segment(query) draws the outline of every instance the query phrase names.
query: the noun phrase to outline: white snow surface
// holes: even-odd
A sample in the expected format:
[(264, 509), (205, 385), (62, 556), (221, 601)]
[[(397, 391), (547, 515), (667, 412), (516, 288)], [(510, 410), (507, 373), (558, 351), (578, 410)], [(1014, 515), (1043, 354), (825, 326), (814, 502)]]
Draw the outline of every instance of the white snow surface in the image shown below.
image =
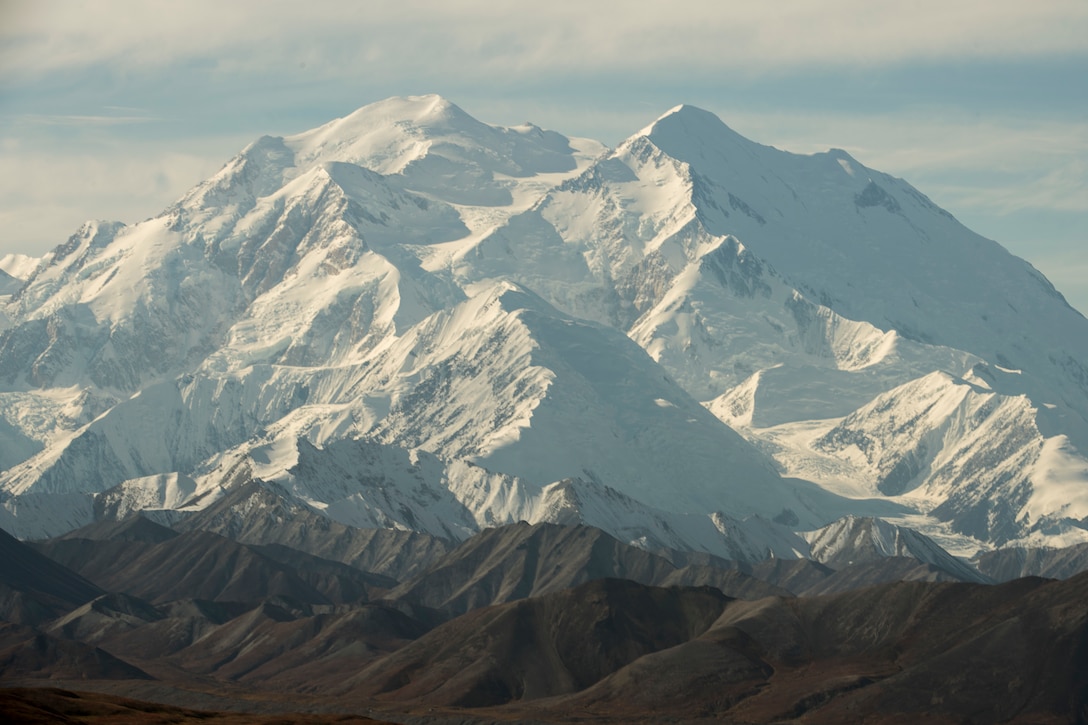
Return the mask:
[(86, 522), (108, 501), (113, 513), (205, 506), (245, 472), (313, 510), (350, 525), (408, 528), (460, 539), (482, 526), (513, 522), (579, 520), (650, 548), (676, 546), (747, 559), (809, 555), (807, 544), (788, 529), (813, 530), (849, 514), (906, 522), (959, 546), (1076, 539), (1088, 520), (1088, 324), (1031, 265), (966, 229), (905, 182), (867, 168), (840, 150), (803, 157), (749, 142), (704, 111), (680, 105), (614, 149), (529, 125), (507, 128), (483, 124), (440, 96), (390, 98), (301, 135), (260, 138), (158, 217), (136, 224), (90, 221), (42, 260), (3, 258), (0, 269), (23, 280), (0, 299), (0, 500), (4, 525), (22, 536), (50, 536)]

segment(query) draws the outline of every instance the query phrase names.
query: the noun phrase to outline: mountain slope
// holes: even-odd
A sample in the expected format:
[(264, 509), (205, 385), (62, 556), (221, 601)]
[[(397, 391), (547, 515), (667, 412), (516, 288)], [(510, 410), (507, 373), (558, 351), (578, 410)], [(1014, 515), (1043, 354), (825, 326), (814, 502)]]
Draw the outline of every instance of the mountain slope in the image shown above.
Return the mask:
[(294, 569), (245, 546), (207, 532), (191, 532), (157, 543), (125, 541), (94, 541), (83, 539), (52, 540), (38, 545), (41, 551), (55, 561), (61, 562), (108, 590), (140, 597), (150, 597), (153, 604), (179, 599), (192, 598), (216, 601), (254, 601), (277, 595), (291, 597), (303, 602), (329, 604), (330, 600), (314, 586), (304, 581)]
[(728, 600), (715, 589), (654, 589), (623, 580), (606, 579), (589, 582), (575, 589), (479, 610), (439, 627), (349, 679), (344, 687), (383, 698), (467, 707), (501, 704), (512, 699), (531, 699), (580, 690), (641, 655), (678, 644), (702, 632), (717, 618)]
[[(768, 461), (665, 377), (639, 347), (616, 331), (567, 317), (518, 286), (501, 282), (446, 312), (435, 313), (374, 354), (367, 366), (325, 369), (305, 383), (295, 368), (267, 369), (269, 377), (250, 371), (247, 382), (213, 386), (214, 377), (157, 385), (118, 405), (88, 425), (63, 447), (57, 446), (6, 473), (9, 491), (20, 494), (71, 493), (76, 471), (97, 470), (103, 486), (111, 475), (146, 506), (178, 506), (184, 499), (151, 475), (166, 470), (191, 470), (202, 455), (285, 410), (285, 416), (264, 426), (264, 435), (225, 452), (189, 496), (217, 495), (245, 466), (341, 523), (353, 526), (399, 526), (458, 540), (485, 523), (504, 523), (530, 517), (535, 505), (548, 506), (548, 483), (580, 476), (668, 514), (702, 514), (730, 510), (735, 517), (757, 514), (769, 520), (787, 510), (794, 519), (813, 525), (842, 513), (849, 504), (801, 482), (781, 481)], [(507, 489), (505, 510), (492, 497), (487, 510), (468, 510), (474, 488), (490, 480), (488, 470), (505, 475), (495, 482)], [(725, 526), (703, 522), (703, 540), (715, 554), (729, 556)], [(147, 445), (135, 447), (124, 432), (138, 427)], [(288, 410), (299, 389), (305, 389), (309, 404)], [(60, 533), (45, 521), (36, 534)], [(280, 375), (294, 378), (285, 389), (274, 382)], [(411, 477), (387, 473), (398, 469), (419, 471)], [(151, 413), (165, 408), (177, 411), (169, 418)], [(442, 459), (473, 463), (445, 468)], [(216, 423), (228, 414), (240, 427)], [(382, 444), (343, 439), (363, 435)], [(153, 497), (134, 493), (155, 485)], [(684, 487), (669, 487), (667, 481), (684, 480)], [(257, 391), (276, 398), (262, 401)], [(174, 496), (173, 504), (155, 497)]]
[(1032, 548), (1010, 547), (988, 552), (980, 552), (973, 562), (980, 570), (997, 581), (1005, 581), (1028, 576), (1035, 576), (1060, 579), (1069, 578), (1088, 570), (1088, 544), (1079, 544), (1074, 546), (1059, 548)]
[(739, 571), (692, 565), (679, 570), (663, 558), (620, 542), (600, 530), (584, 526), (563, 527), (550, 524), (518, 524), (485, 531), (460, 546), (438, 561), (420, 576), (394, 589), (389, 596), (460, 615), (475, 608), (548, 594), (596, 579), (620, 578), (650, 585), (690, 585), (713, 586), (729, 596), (751, 598), (785, 594), (782, 590), (755, 580)]
[(1088, 321), (1072, 309), (1041, 274), (994, 243), (970, 232), (905, 182), (867, 168), (839, 150), (811, 156), (798, 156), (755, 144), (737, 135), (711, 114), (683, 105), (655, 122), (644, 137), (674, 159), (686, 163), (716, 191), (743, 193), (749, 211), (727, 215), (707, 204), (697, 204), (710, 230), (734, 233), (761, 258), (818, 299), (829, 297), (840, 314), (913, 337), (965, 350), (1003, 366), (1028, 371), (1072, 397), (1065, 404), (1084, 417), (1087, 399), (1083, 369), (1076, 361), (1088, 359), (1088, 336), (1069, 336), (1070, 329), (1084, 330)]
[(932, 540), (913, 530), (893, 525), (878, 519), (848, 516), (816, 531), (806, 532), (805, 537), (810, 542), (813, 559), (836, 569), (852, 564), (876, 563), (891, 557), (908, 557), (946, 572), (957, 581), (990, 583), (990, 579), (962, 561), (952, 556)]
[(53, 561), (0, 529), (0, 619), (19, 624), (37, 625), (62, 614), (103, 594), (103, 590), (75, 572)]
[(364, 571), (400, 580), (408, 579), (451, 549), (450, 542), (430, 535), (399, 529), (360, 529), (341, 524), (299, 502), (287, 498), (253, 481), (233, 487), (214, 503), (175, 524), (180, 531), (206, 531), (247, 544), (260, 546), (281, 545), (326, 559), (343, 563)]
[(920, 718), (942, 722), (1015, 720), (1053, 722), (1076, 719), (1084, 705), (1084, 608), (1064, 608), (1083, 594), (1084, 577), (1069, 582), (1022, 581), (994, 587), (961, 584), (897, 583), (832, 596), (753, 602), (734, 601), (705, 633), (673, 648), (645, 655), (578, 694), (506, 709), (513, 717), (544, 717), (577, 710), (597, 717), (644, 718), (652, 713), (684, 719), (706, 718), (742, 722), (779, 722), (801, 718), (804, 722), (887, 721)]

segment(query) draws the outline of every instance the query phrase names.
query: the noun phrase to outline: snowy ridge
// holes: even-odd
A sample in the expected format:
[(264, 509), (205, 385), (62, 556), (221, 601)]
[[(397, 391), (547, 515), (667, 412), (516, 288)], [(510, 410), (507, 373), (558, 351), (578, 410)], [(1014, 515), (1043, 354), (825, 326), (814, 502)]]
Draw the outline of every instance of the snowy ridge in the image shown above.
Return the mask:
[[(321, 451), (302, 439), (297, 442), (297, 462), (268, 482), (274, 492), (342, 524), (364, 528), (392, 528), (423, 532), (453, 540), (463, 540), (483, 528), (518, 523), (588, 524), (612, 533), (623, 540), (651, 550), (671, 549), (703, 551), (725, 558), (754, 562), (771, 556), (797, 558), (807, 555), (807, 543), (787, 528), (765, 521), (736, 521), (724, 515), (674, 514), (649, 507), (609, 487), (573, 478), (541, 486), (464, 461), (444, 465), (435, 457), (420, 453), (408, 454), (404, 449), (361, 441), (338, 441)], [(274, 457), (256, 449), (246, 463), (254, 475), (283, 470)], [(199, 503), (202, 508), (213, 500), (210, 496)]]
[[(289, 508), (301, 506), (341, 524), (361, 528), (389, 528), (426, 533), (458, 542), (485, 528), (525, 521), (532, 523), (585, 524), (606, 530), (633, 544), (652, 550), (670, 549), (700, 551), (739, 561), (755, 562), (769, 557), (798, 558), (808, 555), (807, 542), (783, 526), (761, 519), (735, 520), (719, 512), (709, 515), (671, 513), (646, 506), (610, 487), (573, 478), (541, 486), (461, 460), (447, 465), (432, 455), (366, 441), (341, 439), (320, 450), (303, 438), (288, 445), (284, 441), (250, 450), (244, 458), (225, 463), (199, 484), (180, 476), (163, 476), (127, 481), (94, 497), (96, 509), (119, 518), (138, 509), (155, 516), (163, 509), (179, 509), (178, 513), (191, 513), (206, 508), (230, 491), (256, 480)], [(259, 510), (238, 511), (255, 527), (266, 506), (260, 503)], [(282, 516), (282, 506), (271, 515)]]
[(21, 281), (24, 281), (30, 278), (44, 259), (22, 254), (10, 253), (0, 257), (0, 269), (12, 277)]
[(95, 517), (122, 520), (143, 512), (158, 510), (173, 510), (185, 507), (192, 499), (196, 493), (197, 483), (189, 477), (176, 473), (156, 475), (138, 479), (131, 479), (95, 496)]
[(1036, 424), (1037, 411), (1026, 397), (1002, 395), (943, 373), (934, 373), (882, 395), (846, 418), (814, 443), (816, 449), (848, 459), (867, 472), (870, 482), (882, 493), (893, 496), (917, 491), (934, 506), (933, 515), (952, 522), (953, 528), (982, 540), (1004, 543), (1063, 518), (1081, 519), (1088, 515), (1088, 489), (1067, 486), (1067, 497), (1061, 507), (1042, 514), (1038, 505), (1031, 512), (1026, 505), (1038, 487), (1036, 476), (1068, 477), (1052, 467), (1054, 458), (1041, 455), (1047, 445)]
[(952, 556), (931, 539), (915, 531), (874, 518), (847, 516), (823, 528), (802, 534), (810, 544), (812, 558), (834, 568), (874, 561), (887, 557), (909, 557), (951, 573), (961, 580), (988, 583), (989, 579), (968, 564)]
[(178, 243), (180, 238), (161, 217), (130, 228), (116, 223), (87, 224), (39, 268), (12, 302), (16, 322), (0, 347), (0, 374), (13, 384), (48, 388), (92, 384), (105, 390), (134, 391), (142, 384), (196, 363), (214, 347), (222, 313), (235, 307), (236, 288), (220, 270), (209, 266), (194, 247)]

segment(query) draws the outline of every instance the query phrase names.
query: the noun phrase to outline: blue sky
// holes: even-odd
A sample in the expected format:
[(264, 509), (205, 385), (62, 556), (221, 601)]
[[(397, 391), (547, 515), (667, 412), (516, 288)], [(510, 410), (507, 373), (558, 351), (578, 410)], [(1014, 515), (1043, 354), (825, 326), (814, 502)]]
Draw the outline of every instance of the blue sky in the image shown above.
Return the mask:
[(39, 254), (61, 242), (89, 217), (137, 221), (154, 215), (258, 135), (296, 133), (390, 95), (440, 92), (483, 121), (508, 125), (525, 121), (615, 144), (679, 102), (705, 107), (752, 140), (803, 153), (841, 147), (870, 166), (905, 178), (973, 229), (999, 242), (1043, 271), (1079, 310), (1088, 313), (1088, 3), (1083, 0), (923, 0), (895, 4), (858, 0), (780, 0), (776, 3), (676, 0), (669, 3), (552, 0), (542, 4), (503, 4), (466, 0), (205, 2), (0, 0), (0, 251)]

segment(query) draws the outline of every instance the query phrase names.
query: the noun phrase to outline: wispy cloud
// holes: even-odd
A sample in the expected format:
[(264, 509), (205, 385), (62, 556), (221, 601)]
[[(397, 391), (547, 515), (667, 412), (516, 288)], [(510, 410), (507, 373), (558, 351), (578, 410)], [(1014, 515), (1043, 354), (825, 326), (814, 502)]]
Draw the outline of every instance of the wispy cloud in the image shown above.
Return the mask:
[(1039, 210), (1081, 212), (1088, 212), (1088, 163), (1083, 159), (1075, 159), (1035, 179), (1012, 186), (1005, 185), (987, 188), (984, 184), (969, 185), (952, 185), (940, 187), (940, 193), (955, 199), (958, 206), (973, 208), (1000, 217), (1024, 210)]
[(845, 149), (864, 163), (886, 170), (981, 169), (1019, 168), (1028, 160), (1043, 165), (1054, 159), (1088, 153), (1088, 127), (1080, 119), (1068, 120), (1031, 116), (1012, 106), (1004, 113), (993, 113), (983, 116), (952, 108), (916, 107), (893, 112), (874, 113), (856, 109), (825, 113), (809, 111), (753, 111), (731, 112), (727, 109), (711, 108), (739, 132), (758, 140), (800, 153), (813, 153), (833, 147)]
[(841, 147), (872, 168), (906, 178), (943, 205), (1000, 216), (1027, 209), (1088, 212), (1088, 127), (1081, 120), (1058, 120), (1026, 117), (1012, 108), (1006, 115), (970, 116), (947, 109), (915, 109), (893, 114), (785, 112), (721, 114), (737, 131), (759, 141), (801, 154)]
[(111, 126), (147, 123), (160, 120), (150, 116), (87, 115), (61, 114), (24, 114), (15, 119), (15, 123), (32, 124), (39, 124), (55, 126)]
[(623, 68), (648, 72), (679, 68), (754, 73), (811, 64), (841, 65), (897, 63), (906, 60), (953, 58), (1012, 58), (1088, 52), (1088, 5), (1081, 0), (919, 0), (909, 3), (881, 3), (868, 0), (780, 0), (774, 3), (707, 2), (703, 0), (674, 0), (666, 10), (660, 3), (599, 0), (589, 9), (583, 0), (555, 0), (533, 6), (529, 12), (513, 12), (481, 0), (408, 0), (373, 3), (269, 0), (260, 4), (199, 0), (177, 3), (117, 0), (81, 4), (17, 0), (8, 3), (0, 35), (0, 72), (9, 76), (114, 62), (138, 70), (209, 58), (222, 73), (268, 70), (299, 75), (330, 77), (377, 66), (394, 77), (414, 76), (425, 69), (435, 75), (520, 76)]
[(42, 253), (62, 242), (84, 221), (93, 218), (136, 222), (158, 213), (198, 182), (210, 176), (250, 139), (228, 137), (173, 144), (173, 149), (164, 149), (159, 143), (137, 142), (99, 142), (82, 150), (62, 149), (45, 150), (36, 144), (24, 144), (14, 139), (5, 139), (0, 159), (0, 254), (11, 252)]
[(1031, 261), (1034, 266), (1045, 274), (1050, 281), (1065, 297), (1070, 304), (1084, 315), (1088, 316), (1088, 237), (1076, 245), (1072, 245), (1063, 251), (1035, 256)]
[(865, 0), (780, 0), (770, 3), (675, 0), (667, 6), (638, 0), (557, 0), (505, 9), (488, 0), (413, 0), (361, 2), (267, 0), (263, 2), (104, 0), (95, 3), (52, 0), (0, 0), (0, 251), (54, 244), (87, 216), (109, 216), (131, 221), (155, 213), (259, 133), (295, 133), (388, 95), (438, 91), (484, 121), (499, 123), (531, 122), (615, 144), (679, 101), (703, 106), (752, 139), (802, 153), (842, 147), (867, 165), (906, 178), (958, 216), (975, 214), (1002, 221), (994, 237), (1035, 212), (1088, 215), (1088, 103), (1083, 68), (1088, 62), (1088, 2), (1078, 0), (918, 0), (904, 4)]

